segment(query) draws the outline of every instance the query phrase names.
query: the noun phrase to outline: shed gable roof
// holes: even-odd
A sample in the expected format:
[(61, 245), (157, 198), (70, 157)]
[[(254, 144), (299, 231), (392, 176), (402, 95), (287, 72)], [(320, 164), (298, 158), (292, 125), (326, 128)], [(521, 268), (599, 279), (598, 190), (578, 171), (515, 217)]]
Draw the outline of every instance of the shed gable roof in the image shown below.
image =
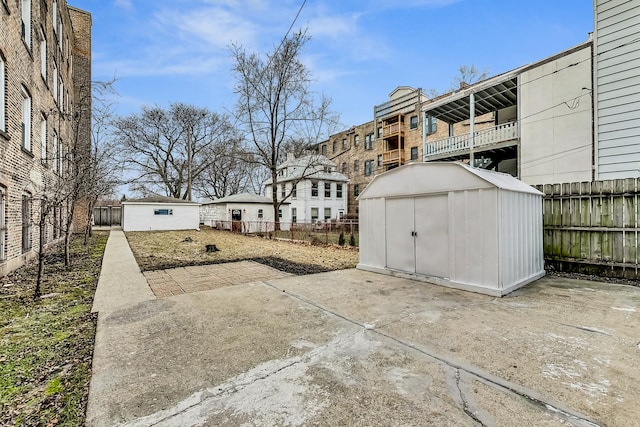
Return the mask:
[(541, 192), (510, 175), (471, 167), (457, 162), (431, 162), (427, 163), (414, 163), (400, 167), (376, 176), (359, 196), (358, 199), (417, 195), (484, 188), (498, 188), (510, 191), (535, 194), (542, 194)]

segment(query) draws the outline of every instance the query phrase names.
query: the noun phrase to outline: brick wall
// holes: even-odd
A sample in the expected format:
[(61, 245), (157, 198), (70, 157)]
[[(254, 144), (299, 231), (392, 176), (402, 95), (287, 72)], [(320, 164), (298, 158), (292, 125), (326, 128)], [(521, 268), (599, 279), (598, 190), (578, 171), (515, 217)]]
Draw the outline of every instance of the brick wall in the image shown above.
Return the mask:
[[(4, 84), (6, 96), (5, 102), (6, 126), (0, 133), (0, 188), (5, 193), (4, 220), (6, 230), (3, 242), (5, 257), (0, 263), (0, 277), (18, 267), (36, 253), (39, 236), (38, 228), (41, 197), (47, 197), (50, 201), (61, 197), (61, 180), (54, 165), (59, 164), (54, 143), (54, 134), (68, 147), (76, 136), (72, 113), (76, 103), (74, 74), (75, 62), (74, 47), (78, 42), (65, 0), (57, 0), (56, 27), (54, 31), (54, 0), (31, 0), (30, 30), (23, 39), (21, 2), (0, 0), (0, 53), (6, 66)], [(34, 199), (28, 217), (31, 230), (31, 251), (22, 252), (22, 228), (23, 224), (22, 195), (29, 195)], [(27, 93), (31, 100), (30, 118), (31, 122), (31, 146), (29, 150), (22, 147), (23, 93)], [(44, 159), (41, 138), (41, 120), (46, 120), (46, 156)], [(53, 213), (46, 225), (48, 242), (53, 240)], [(46, 59), (46, 75), (42, 76), (43, 55)], [(90, 51), (90, 40), (82, 46), (85, 52)], [(42, 55), (43, 40), (46, 40), (46, 54)], [(90, 53), (87, 63), (78, 65), (90, 68)], [(54, 81), (54, 66), (57, 71), (57, 81)], [(90, 132), (85, 128), (84, 132), (89, 136)], [(59, 96), (55, 100), (54, 92)]]

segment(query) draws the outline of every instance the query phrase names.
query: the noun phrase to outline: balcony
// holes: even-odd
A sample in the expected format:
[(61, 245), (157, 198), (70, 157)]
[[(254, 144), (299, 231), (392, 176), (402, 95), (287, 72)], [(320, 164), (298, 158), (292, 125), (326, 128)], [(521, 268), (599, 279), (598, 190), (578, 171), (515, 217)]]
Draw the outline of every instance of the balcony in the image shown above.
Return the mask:
[(383, 159), (382, 157), (382, 163), (385, 164), (398, 163), (401, 165), (405, 163), (405, 156), (404, 149), (397, 149), (393, 150), (382, 152)]
[(404, 136), (404, 132), (403, 125), (404, 123), (400, 122), (396, 122), (383, 126), (382, 133), (382, 137), (386, 139), (397, 135), (400, 136)]
[[(509, 145), (518, 141), (520, 137), (518, 122), (510, 122), (480, 131), (474, 133), (474, 150), (482, 151), (482, 149), (489, 149), (493, 146), (500, 144), (504, 144)], [(465, 134), (430, 142), (425, 145), (424, 156), (424, 161), (434, 160), (438, 158), (468, 154), (471, 148), (471, 135)]]

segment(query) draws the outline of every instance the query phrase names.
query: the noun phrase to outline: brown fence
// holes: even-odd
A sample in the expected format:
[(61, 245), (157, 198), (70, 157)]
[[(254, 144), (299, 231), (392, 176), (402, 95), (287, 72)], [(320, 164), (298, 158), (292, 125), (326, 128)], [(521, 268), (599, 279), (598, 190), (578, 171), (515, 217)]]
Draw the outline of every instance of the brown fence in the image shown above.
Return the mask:
[(298, 241), (306, 241), (313, 244), (336, 244), (346, 246), (358, 246), (359, 240), (358, 231), (358, 221), (347, 220), (345, 221), (310, 222), (304, 223), (298, 222), (294, 223), (290, 222), (280, 222), (278, 230), (274, 222), (262, 221), (211, 221), (207, 224), (214, 228), (228, 230), (240, 233), (265, 237)]
[(631, 279), (638, 279), (638, 264), (640, 256), (638, 237), (640, 214), (639, 194), (640, 186), (640, 179), (624, 179), (603, 181), (545, 185), (536, 187), (543, 192), (544, 253), (547, 266), (562, 271), (575, 271), (584, 273)]

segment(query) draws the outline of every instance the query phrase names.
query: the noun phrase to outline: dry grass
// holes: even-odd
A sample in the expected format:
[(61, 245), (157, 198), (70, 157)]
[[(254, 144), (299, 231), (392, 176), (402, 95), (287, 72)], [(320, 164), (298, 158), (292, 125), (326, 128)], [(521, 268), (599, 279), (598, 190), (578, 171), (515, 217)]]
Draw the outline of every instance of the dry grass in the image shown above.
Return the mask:
[[(353, 268), (359, 262), (357, 249), (334, 246), (313, 246), (308, 244), (246, 236), (239, 234), (203, 227), (200, 232), (191, 230), (187, 231), (131, 232), (125, 233), (131, 248), (141, 269), (145, 271), (192, 265), (199, 265), (244, 260), (255, 260), (285, 271), (298, 274)], [(215, 244), (219, 252), (206, 253), (205, 246), (209, 244)]]

